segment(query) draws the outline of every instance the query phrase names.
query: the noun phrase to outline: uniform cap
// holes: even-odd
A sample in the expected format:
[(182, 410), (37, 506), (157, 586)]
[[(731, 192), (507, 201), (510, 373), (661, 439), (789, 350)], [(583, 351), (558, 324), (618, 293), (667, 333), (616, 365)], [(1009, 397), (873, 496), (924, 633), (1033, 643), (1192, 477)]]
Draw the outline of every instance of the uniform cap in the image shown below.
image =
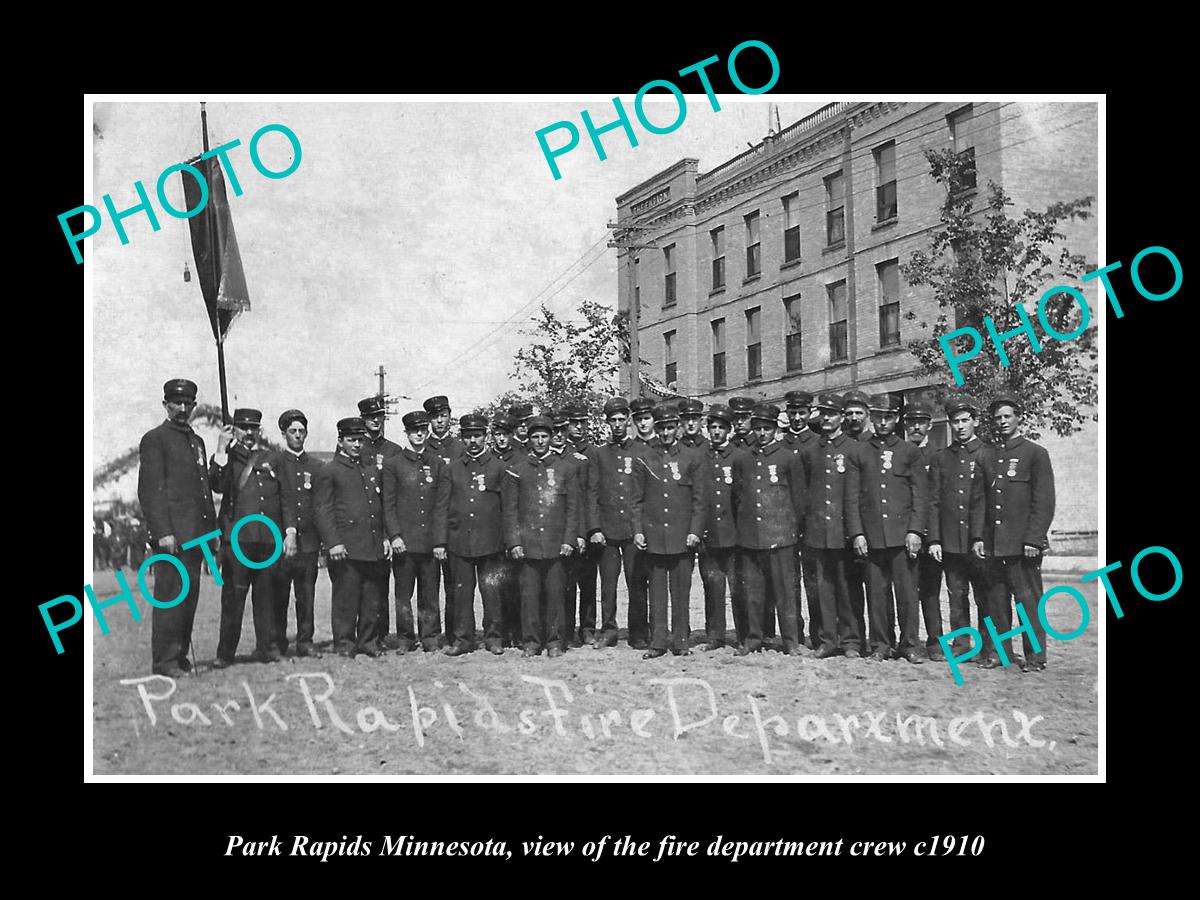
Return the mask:
[(565, 407), (550, 411), (550, 417), (552, 420), (554, 428), (562, 428), (567, 427), (569, 420)]
[(728, 406), (724, 404), (712, 404), (709, 408), (707, 418), (710, 420), (716, 419), (722, 421), (727, 425), (732, 426), (732, 413)]
[(699, 416), (703, 414), (704, 408), (702, 401), (686, 398), (678, 402), (678, 409), (680, 416)]
[(663, 404), (653, 408), (652, 413), (655, 425), (671, 423), (677, 423), (679, 420), (679, 414), (677, 408), (671, 404)]
[(755, 406), (751, 414), (751, 420), (763, 420), (771, 422), (773, 424), (777, 424), (780, 413), (779, 408), (773, 404), (760, 404)]
[(785, 394), (786, 405), (788, 409), (812, 407), (813, 396), (810, 392), (798, 391), (790, 391)]
[(729, 406), (733, 414), (747, 414), (752, 412), (756, 404), (755, 400), (748, 397), (740, 396), (732, 398), (729, 402)]
[(963, 411), (967, 411), (973, 416), (977, 416), (979, 411), (977, 406), (971, 400), (964, 398), (956, 398), (946, 402), (946, 413), (948, 418), (952, 418), (957, 413)]
[(510, 433), (514, 431), (517, 425), (516, 421), (512, 416), (505, 413), (498, 413), (492, 417), (492, 430)]
[(870, 398), (862, 391), (857, 389), (853, 389), (842, 395), (843, 409), (852, 405), (859, 405), (866, 409), (870, 409)]
[(1018, 414), (1023, 413), (1023, 406), (1021, 400), (1013, 393), (1006, 390), (995, 395), (988, 405), (988, 411), (990, 415), (998, 405), (1011, 405)]
[[(469, 431), (486, 432), (488, 423), (484, 416), (472, 413), (461, 416), (459, 421), (460, 429), (460, 433), (465, 433)], [(427, 406), (430, 401), (426, 401)]]
[(509, 414), (519, 422), (523, 422), (533, 416), (533, 409), (531, 404), (516, 404), (509, 408)]
[(234, 425), (243, 428), (260, 427), (262, 422), (262, 413), (260, 410), (251, 408), (240, 408), (235, 410), (233, 420)]
[(358, 406), (361, 417), (371, 417), (386, 413), (386, 405), (382, 397), (372, 396), (359, 401)]
[(904, 413), (904, 417), (909, 420), (919, 418), (932, 419), (932, 405), (927, 401), (922, 399), (918, 399), (907, 404)]
[(620, 412), (629, 413), (630, 406), (627, 400), (623, 397), (618, 396), (608, 399), (605, 403), (603, 409), (604, 416), (607, 418), (613, 413)]
[(443, 410), (450, 411), (449, 399), (445, 396), (434, 396), (425, 400), (423, 404), (424, 409), (432, 416)]
[(530, 434), (537, 430), (541, 430), (552, 433), (554, 429), (554, 423), (550, 416), (543, 415), (531, 416), (527, 424), (527, 428)]
[(588, 414), (587, 407), (581, 403), (567, 403), (559, 411), (569, 419), (588, 419)]
[(357, 434), (361, 435), (366, 433), (366, 427), (362, 417), (348, 417), (339, 420), (337, 424), (338, 436), (343, 437)]
[(181, 399), (192, 402), (196, 400), (198, 389), (196, 383), (187, 379), (171, 379), (163, 384), (164, 400), (174, 400)]
[(868, 409), (872, 411), (893, 412), (899, 412), (901, 405), (900, 399), (891, 394), (882, 393), (869, 396)]
[(295, 421), (300, 421), (307, 429), (308, 421), (303, 412), (297, 409), (289, 409), (280, 415), (278, 422), (280, 431), (284, 431)]
[(424, 426), (429, 425), (429, 415), (423, 410), (416, 410), (406, 413), (402, 418), (403, 427), (407, 430), (416, 430)]
[(844, 401), (843, 397), (835, 393), (823, 393), (818, 396), (816, 405), (818, 409), (832, 410), (839, 412), (844, 411)]
[(630, 402), (629, 410), (632, 417), (645, 412), (652, 411), (654, 404), (650, 399), (643, 397), (639, 397)]

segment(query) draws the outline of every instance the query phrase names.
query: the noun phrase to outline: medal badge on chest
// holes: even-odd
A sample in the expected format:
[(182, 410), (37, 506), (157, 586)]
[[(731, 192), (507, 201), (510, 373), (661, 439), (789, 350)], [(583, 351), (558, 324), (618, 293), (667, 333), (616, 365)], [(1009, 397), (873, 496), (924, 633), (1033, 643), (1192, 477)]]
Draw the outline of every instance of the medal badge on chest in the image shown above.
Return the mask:
[(1016, 476), (1017, 472), (1017, 468), (1018, 458), (1010, 458), (1008, 461), (1008, 469), (1007, 474), (1009, 478)]
[(668, 463), (673, 479), (677, 481), (681, 480), (681, 473), (679, 467), (679, 463), (675, 461), (671, 461)]
[(884, 450), (882, 456), (883, 469), (886, 470), (891, 469), (893, 465), (892, 460), (894, 451), (890, 450)]
[(769, 475), (769, 479), (772, 484), (775, 484), (779, 482), (777, 471), (777, 464), (769, 464), (768, 467)]
[(192, 446), (195, 452), (197, 464), (202, 467), (205, 467), (205, 462), (204, 453), (199, 444), (193, 442)]
[(478, 491), (483, 492), (486, 490), (485, 473), (480, 473), (473, 476)]
[(424, 475), (424, 479), (426, 483), (432, 483), (433, 481), (431, 471), (431, 467), (426, 465), (422, 467)]
[(556, 487), (556, 478), (555, 469), (551, 467), (547, 467), (546, 471), (547, 475), (547, 483), (549, 487), (554, 488)]
[(624, 468), (623, 470), (624, 474), (631, 474), (632, 470), (632, 457), (626, 456), (624, 459)]
[(732, 466), (722, 466), (723, 476), (724, 483), (728, 484), (732, 484), (733, 479), (732, 476)]
[(842, 473), (846, 472), (845, 465), (845, 458), (844, 454), (840, 453), (834, 457), (836, 465), (837, 472)]
[(382, 453), (378, 453), (376, 456), (376, 465), (378, 469), (382, 469), (383, 461), (384, 457)]
[(302, 474), (304, 479), (303, 488), (306, 490), (311, 490), (312, 488), (311, 473), (304, 471)]
[(376, 480), (375, 476), (370, 476), (369, 480), (374, 487), (376, 493), (380, 493), (380, 485), (376, 484)]
[(969, 474), (973, 477), (975, 471), (976, 463), (973, 459), (969, 463)]

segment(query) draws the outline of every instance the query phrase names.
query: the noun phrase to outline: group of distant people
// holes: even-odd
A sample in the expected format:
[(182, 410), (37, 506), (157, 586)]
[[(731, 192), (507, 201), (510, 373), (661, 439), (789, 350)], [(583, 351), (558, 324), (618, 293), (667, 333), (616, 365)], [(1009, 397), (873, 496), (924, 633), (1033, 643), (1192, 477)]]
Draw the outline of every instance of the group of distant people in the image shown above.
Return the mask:
[(139, 519), (103, 516), (93, 518), (93, 552), (94, 566), (97, 570), (106, 569), (118, 570), (129, 565), (136, 570), (149, 554), (149, 534)]
[[(256, 661), (279, 661), (288, 651), (288, 611), (295, 592), (297, 656), (315, 655), (313, 602), (320, 552), (327, 553), (332, 592), (332, 651), (348, 657), (420, 650), (458, 656), (477, 650), (556, 656), (584, 644), (599, 650), (618, 644), (617, 585), (623, 574), (629, 597), (626, 641), (647, 658), (692, 652), (689, 592), (697, 558), (704, 590), (706, 650), (731, 646), (742, 655), (766, 649), (778, 626), (783, 654), (922, 661), (943, 658), (940, 595), (944, 575), (954, 632), (970, 624), (969, 593), (1002, 633), (1011, 627), (1013, 602), (1024, 605), (1037, 646), (1026, 635), (1024, 660), (1005, 650), (1027, 671), (1045, 668), (1045, 640), (1035, 611), (1041, 588), (1040, 565), (1054, 508), (1053, 474), (1046, 450), (1020, 436), (1020, 398), (999, 394), (981, 410), (966, 399), (945, 406), (954, 440), (942, 450), (928, 444), (933, 408), (885, 394), (787, 392), (785, 410), (744, 397), (708, 406), (687, 398), (669, 403), (611, 397), (603, 406), (606, 440), (588, 441), (589, 409), (577, 403), (538, 414), (525, 403), (491, 417), (464, 415), (453, 435), (449, 400), (437, 395), (402, 417), (407, 448), (386, 439), (384, 400), (370, 396), (337, 425), (337, 452), (324, 466), (306, 454), (307, 417), (295, 408), (277, 418), (286, 449), (276, 452), (261, 444), (262, 412), (238, 408), (211, 458), (188, 422), (198, 393), (194, 382), (175, 378), (163, 387), (168, 419), (142, 439), (138, 494), (156, 552), (176, 553), (192, 580), (182, 602), (153, 612), (153, 670), (171, 676), (186, 673), (202, 549), (181, 545), (216, 528), (221, 532), (221, 625), (214, 667), (234, 664), (247, 596), (252, 596)], [(156, 597), (182, 593), (177, 568), (157, 563)], [(974, 433), (984, 411), (998, 437), (987, 446)], [(982, 666), (999, 666), (996, 648), (983, 628)], [(228, 546), (231, 527), (249, 516), (238, 536), (238, 553)], [(484, 608), (480, 634), (475, 617), (476, 590)], [(213, 490), (222, 494), (220, 515), (213, 512)], [(953, 652), (965, 651), (967, 638), (957, 635)], [(735, 633), (727, 632), (727, 595)]]

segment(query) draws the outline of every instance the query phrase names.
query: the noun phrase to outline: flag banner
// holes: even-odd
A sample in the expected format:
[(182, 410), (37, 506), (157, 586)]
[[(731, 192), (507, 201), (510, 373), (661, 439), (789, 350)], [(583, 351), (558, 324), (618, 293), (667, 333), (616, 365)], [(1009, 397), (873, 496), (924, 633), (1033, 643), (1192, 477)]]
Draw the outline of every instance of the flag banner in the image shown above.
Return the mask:
[[(220, 342), (224, 339), (234, 319), (242, 312), (250, 309), (250, 303), (227, 196), (224, 177), (218, 158), (202, 159), (198, 157), (187, 161), (203, 174), (208, 186), (208, 200), (203, 209), (189, 220), (191, 239), (197, 273), (214, 337)], [(195, 209), (201, 202), (201, 187), (189, 173), (181, 172), (187, 210)]]

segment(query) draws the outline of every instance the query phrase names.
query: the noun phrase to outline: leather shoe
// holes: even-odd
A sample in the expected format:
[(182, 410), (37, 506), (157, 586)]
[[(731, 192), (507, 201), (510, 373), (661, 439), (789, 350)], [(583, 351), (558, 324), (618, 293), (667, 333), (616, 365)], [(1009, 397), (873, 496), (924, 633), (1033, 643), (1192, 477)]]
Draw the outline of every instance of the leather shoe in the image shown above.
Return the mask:
[(468, 648), (458, 644), (445, 648), (445, 655), (453, 657), (464, 655), (470, 652)]
[(744, 644), (738, 647), (736, 651), (736, 655), (741, 656), (745, 656), (755, 652), (759, 652), (762, 648), (752, 648)]
[(496, 655), (503, 655), (504, 649), (502, 645), (495, 644), (487, 646), (487, 650), (492, 653)]
[(692, 650), (688, 648), (681, 649), (673, 649), (672, 652), (675, 656), (688, 656), (692, 655)]
[(845, 658), (850, 659), (858, 659), (862, 657), (859, 651), (854, 649), (848, 649), (844, 651)]
[(667, 651), (665, 649), (651, 648), (643, 654), (643, 659), (651, 659), (661, 657), (665, 655)]
[(169, 667), (161, 671), (154, 672), (154, 674), (176, 679), (185, 677), (187, 673), (182, 667), (176, 664)]
[(212, 663), (212, 668), (217, 669), (222, 669), (227, 668), (233, 665), (233, 660), (220, 657), (216, 657)]
[(1001, 664), (998, 658), (994, 657), (988, 657), (978, 664), (980, 668), (988, 669), (992, 669), (1001, 667)]
[(376, 658), (381, 655), (381, 651), (375, 646), (367, 645), (358, 648), (358, 652), (370, 658)]
[(868, 659), (879, 662), (886, 661), (889, 657), (884, 652), (880, 651), (876, 651), (871, 653)]
[(538, 656), (541, 652), (540, 648), (529, 647), (525, 647), (522, 652), (522, 658), (529, 658)]
[(785, 655), (794, 656), (803, 656), (802, 645), (786, 642), (781, 650)]
[(1030, 661), (1028, 664), (1029, 671), (1040, 672), (1045, 671), (1046, 667), (1046, 661)]
[(945, 662), (945, 657), (944, 653), (939, 646), (928, 649), (928, 659), (932, 662)]
[(555, 658), (563, 656), (563, 650), (555, 645), (554, 647), (550, 647), (547, 651), (547, 657), (551, 658)]
[[(821, 647), (816, 654), (816, 659), (825, 659), (834, 656), (837, 652), (836, 648), (827, 645)], [(850, 653), (847, 650), (847, 655)]]
[(913, 651), (907, 651), (901, 654), (901, 658), (914, 665), (923, 664), (924, 661)]
[(277, 651), (262, 653), (255, 651), (252, 655), (253, 661), (260, 663), (273, 663), (281, 661), (281, 657)]
[(312, 644), (302, 644), (297, 646), (296, 655), (299, 657), (310, 657), (321, 658), (321, 653)]
[(644, 639), (639, 638), (632, 641), (630, 645), (633, 650), (643, 650), (647, 649), (649, 645), (648, 642)]
[(714, 642), (706, 643), (705, 649), (706, 652), (722, 649), (726, 646), (724, 642)]

